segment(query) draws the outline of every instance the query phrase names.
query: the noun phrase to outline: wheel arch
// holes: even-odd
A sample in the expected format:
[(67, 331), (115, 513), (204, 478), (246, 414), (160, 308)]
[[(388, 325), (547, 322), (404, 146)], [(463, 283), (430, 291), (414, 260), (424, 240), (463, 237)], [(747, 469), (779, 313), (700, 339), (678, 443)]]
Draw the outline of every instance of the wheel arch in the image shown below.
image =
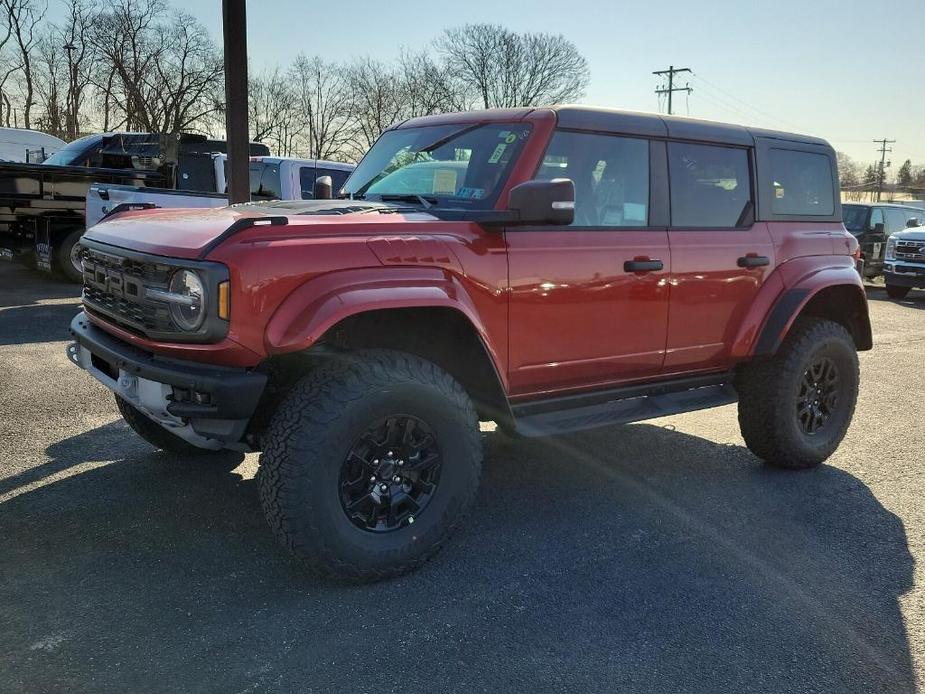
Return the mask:
[(451, 273), (431, 268), (386, 268), (372, 272), (349, 271), (316, 278), (292, 292), (271, 317), (266, 332), (267, 351), (272, 362), (290, 364), (332, 353), (369, 348), (383, 348), (409, 352), (434, 362), (454, 377), (470, 394), (483, 419), (510, 418), (504, 362), (480, 318), (478, 310), (462, 283)]
[(866, 295), (858, 277), (857, 282), (828, 283), (812, 282), (789, 288), (776, 300), (755, 343), (754, 356), (767, 356), (775, 353), (790, 331), (796, 319), (802, 316), (813, 316), (832, 320), (844, 326), (852, 337), (858, 351), (871, 350), (873, 342)]

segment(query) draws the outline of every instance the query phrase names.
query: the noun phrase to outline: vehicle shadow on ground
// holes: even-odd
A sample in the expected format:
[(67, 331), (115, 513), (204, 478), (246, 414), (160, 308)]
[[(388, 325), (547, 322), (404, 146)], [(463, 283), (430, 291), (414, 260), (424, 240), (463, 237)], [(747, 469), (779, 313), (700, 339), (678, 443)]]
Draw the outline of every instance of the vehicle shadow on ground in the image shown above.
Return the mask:
[(896, 304), (904, 307), (920, 309), (925, 309), (925, 291), (912, 289), (904, 299), (893, 299), (889, 297), (883, 287), (879, 287), (867, 285), (865, 288), (868, 300), (873, 301), (879, 301)]
[(80, 284), (68, 282), (53, 274), (40, 272), (20, 265), (0, 262), (0, 308), (10, 306), (24, 306), (48, 299), (63, 299), (72, 298), (79, 301), (81, 290)]
[(898, 598), (912, 587), (913, 564), (902, 525), (858, 479), (833, 466), (796, 474), (766, 468), (740, 446), (721, 444), (645, 423), (553, 440), (509, 440), (496, 433), (485, 434), (486, 454), (481, 491), (469, 521), (445, 551), (417, 573), (371, 586), (347, 586), (312, 578), (275, 543), (261, 515), (254, 480), (192, 460), (172, 461), (114, 425), (55, 444), (49, 451), (59, 469), (98, 460), (103, 446), (112, 462), (21, 494), (0, 505), (0, 682), (2, 690), (185, 691), (548, 691), (715, 692), (719, 691), (910, 692), (916, 687)]
[[(69, 338), (68, 329), (72, 318), (80, 309), (80, 286), (62, 281), (51, 275), (43, 276), (38, 272), (22, 266), (0, 266), (0, 346), (65, 340)], [(40, 303), (51, 299), (54, 303)]]

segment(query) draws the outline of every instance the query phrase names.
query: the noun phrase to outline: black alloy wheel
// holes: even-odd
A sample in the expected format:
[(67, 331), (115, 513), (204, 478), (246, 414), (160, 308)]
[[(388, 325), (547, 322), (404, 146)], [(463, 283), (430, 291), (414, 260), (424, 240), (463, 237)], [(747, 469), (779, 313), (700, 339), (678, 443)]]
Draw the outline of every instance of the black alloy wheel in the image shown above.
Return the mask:
[(803, 433), (813, 435), (825, 426), (838, 406), (840, 393), (840, 385), (838, 368), (833, 360), (826, 356), (818, 356), (805, 371), (799, 385), (796, 408), (800, 428)]
[(340, 499), (343, 510), (353, 524), (364, 530), (381, 533), (395, 531), (416, 521), (432, 499), (439, 483), (442, 464), (442, 456), (432, 430), (423, 420), (410, 415), (396, 415), (375, 422), (354, 442), (343, 463), (340, 476)]

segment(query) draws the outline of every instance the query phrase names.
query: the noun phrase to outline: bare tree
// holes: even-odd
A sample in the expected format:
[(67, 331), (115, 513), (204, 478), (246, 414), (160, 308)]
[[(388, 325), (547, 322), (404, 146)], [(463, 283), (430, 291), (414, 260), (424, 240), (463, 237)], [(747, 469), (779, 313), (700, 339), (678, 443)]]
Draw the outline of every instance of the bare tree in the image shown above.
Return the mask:
[(17, 69), (21, 74), (23, 89), (23, 116), (25, 128), (31, 128), (31, 111), (34, 101), (35, 77), (32, 52), (38, 40), (36, 29), (43, 20), (47, 9), (47, 4), (36, 0), (0, 0), (0, 7), (4, 13), (18, 54), (18, 64)]
[(163, 0), (109, 0), (108, 4), (98, 17), (90, 39), (99, 59), (99, 74), (95, 85), (102, 90), (106, 110), (113, 108), (119, 111), (122, 117), (119, 121), (110, 124), (107, 116), (106, 123), (114, 128), (122, 126), (131, 131), (143, 128), (144, 93), (143, 89), (145, 76), (151, 72), (158, 53), (163, 50), (164, 42), (158, 35), (156, 23), (167, 9)]
[(370, 58), (362, 58), (351, 65), (347, 71), (350, 89), (351, 110), (354, 121), (353, 145), (361, 152), (365, 152), (386, 127), (402, 119), (404, 105), (400, 78), (397, 72), (389, 66)]
[(66, 0), (68, 12), (63, 23), (55, 28), (53, 35), (62, 42), (61, 47), (66, 52), (68, 81), (66, 97), (66, 138), (73, 139), (80, 135), (81, 125), (81, 108), (85, 99), (85, 94), (92, 81), (96, 57), (90, 42), (90, 35), (99, 11), (94, 0)]
[(102, 92), (106, 112), (112, 107), (123, 115), (115, 127), (124, 124), (127, 129), (174, 133), (195, 128), (201, 120), (222, 108), (221, 99), (223, 69), (219, 52), (202, 25), (189, 14), (178, 12), (168, 19), (163, 0), (109, 0), (109, 5), (98, 17), (90, 39), (99, 57), (96, 85)]
[(252, 141), (271, 144), (280, 155), (289, 156), (295, 151), (297, 137), (302, 134), (305, 119), (296, 106), (296, 96), (293, 83), (276, 68), (251, 77), (249, 87), (249, 122)]
[(444, 61), (438, 61), (426, 51), (413, 52), (403, 51), (399, 58), (397, 67), (404, 117), (415, 117), (437, 113), (464, 110), (471, 106), (471, 100), (468, 96), (465, 84), (457, 77), (448, 63)]
[(586, 61), (573, 44), (562, 36), (540, 33), (515, 33), (499, 25), (487, 24), (473, 24), (446, 30), (436, 43), (437, 50), (442, 55), (453, 74), (457, 75), (477, 97), (484, 108), (538, 105), (578, 100), (582, 95), (590, 78)]
[(310, 58), (300, 54), (296, 60), (291, 71), (297, 106), (305, 117), (307, 147), (304, 151), (310, 158), (327, 159), (341, 159), (347, 156), (353, 140), (353, 125), (351, 117), (351, 93), (341, 67), (327, 62), (316, 56)]

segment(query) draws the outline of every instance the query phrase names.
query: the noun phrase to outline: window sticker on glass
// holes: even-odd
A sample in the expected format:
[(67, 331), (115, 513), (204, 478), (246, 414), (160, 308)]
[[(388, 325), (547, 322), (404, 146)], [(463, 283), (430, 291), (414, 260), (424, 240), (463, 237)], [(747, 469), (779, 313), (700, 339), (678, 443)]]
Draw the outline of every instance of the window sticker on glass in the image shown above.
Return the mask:
[(503, 144), (498, 144), (490, 157), (488, 161), (489, 164), (494, 164), (498, 163), (507, 147), (507, 145), (502, 143)]
[(445, 194), (454, 195), (456, 192), (457, 178), (457, 172), (451, 169), (439, 169), (434, 172), (433, 183), (433, 188), (432, 192), (436, 194)]
[(463, 198), (476, 199), (481, 199), (484, 195), (484, 189), (478, 188), (466, 187), (462, 187), (457, 193), (457, 197)]

